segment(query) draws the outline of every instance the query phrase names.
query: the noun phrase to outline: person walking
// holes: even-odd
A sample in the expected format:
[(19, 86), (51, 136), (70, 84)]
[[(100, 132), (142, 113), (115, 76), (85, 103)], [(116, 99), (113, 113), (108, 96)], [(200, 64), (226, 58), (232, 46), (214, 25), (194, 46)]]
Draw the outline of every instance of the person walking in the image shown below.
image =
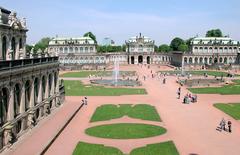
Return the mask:
[(181, 87), (179, 87), (177, 92), (178, 98), (179, 99), (180, 99), (181, 91)]
[(222, 131), (223, 129), (225, 132), (225, 127), (226, 123), (224, 119), (225, 118), (223, 118), (220, 123), (220, 127)]
[(228, 130), (231, 134), (232, 131), (231, 126), (232, 124), (230, 120), (228, 122)]
[(85, 95), (84, 100), (85, 105), (87, 105), (87, 101), (88, 103), (87, 98)]

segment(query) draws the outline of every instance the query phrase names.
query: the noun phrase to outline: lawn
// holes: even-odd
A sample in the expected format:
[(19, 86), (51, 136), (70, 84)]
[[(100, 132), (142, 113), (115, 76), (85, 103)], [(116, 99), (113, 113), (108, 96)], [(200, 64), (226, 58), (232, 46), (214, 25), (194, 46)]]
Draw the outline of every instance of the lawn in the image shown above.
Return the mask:
[(157, 121), (161, 121), (160, 117), (157, 111), (154, 106), (149, 105), (145, 104), (136, 104), (138, 105), (125, 104), (115, 105), (111, 104), (107, 104), (101, 106), (96, 109), (92, 117), (90, 122), (103, 121), (119, 118), (126, 116), (133, 118), (141, 119), (144, 120)]
[(240, 80), (233, 80), (234, 84), (227, 85), (220, 87), (213, 87), (197, 88), (188, 88), (192, 93), (199, 94), (216, 94), (227, 95), (236, 94), (240, 94)]
[(99, 144), (93, 144), (81, 142), (79, 142), (76, 147), (73, 153), (73, 155), (123, 155), (123, 154), (119, 149), (111, 147), (107, 147), (103, 145)]
[(90, 85), (85, 85), (80, 81), (64, 80), (64, 84), (66, 95), (67, 96), (115, 96), (126, 95), (143, 94), (147, 94), (146, 90), (142, 88), (107, 88), (103, 86), (96, 86), (89, 84)]
[[(113, 71), (80, 71), (78, 72), (70, 72), (62, 74), (60, 77), (65, 77), (65, 78), (69, 77), (74, 78), (80, 78), (89, 77), (89, 75), (102, 76), (111, 76), (113, 75)], [(119, 72), (121, 77), (123, 75), (129, 76), (133, 76), (137, 73), (134, 71), (121, 71)]]
[(154, 144), (150, 144), (145, 147), (139, 148), (137, 148), (131, 151), (130, 155), (179, 155), (179, 154), (173, 142), (171, 141), (167, 141), (169, 142), (165, 142)]
[[(137, 148), (131, 151), (130, 155), (179, 155), (179, 154), (173, 142), (171, 141), (166, 141), (168, 142), (164, 142), (155, 144), (150, 144), (144, 147)], [(79, 142), (75, 149), (73, 153), (73, 155), (86, 155), (86, 151), (87, 153), (87, 155), (124, 155), (119, 149), (111, 147), (107, 147), (103, 145), (99, 144), (92, 144), (81, 142)]]
[[(225, 77), (229, 74), (227, 72), (219, 71), (208, 71), (202, 70), (204, 71), (185, 71), (185, 73), (188, 73), (194, 75), (202, 75), (203, 77), (204, 73), (206, 73), (210, 76), (214, 76), (221, 77), (221, 76)], [(176, 74), (181, 74), (181, 71), (177, 70), (179, 71), (175, 71), (176, 70), (172, 71), (159, 71), (163, 73)], [(237, 76), (239, 76), (238, 74)]]
[(151, 137), (157, 136), (166, 133), (166, 129), (159, 126), (145, 124), (129, 123), (120, 123), (118, 124), (114, 124), (102, 125), (89, 128), (85, 130), (85, 133), (91, 136), (103, 138), (116, 139), (135, 139)]
[(227, 114), (234, 118), (234, 119), (239, 120), (240, 120), (240, 103), (234, 103), (230, 104), (229, 102), (229, 104), (217, 103), (218, 104), (214, 104), (214, 108), (215, 107)]

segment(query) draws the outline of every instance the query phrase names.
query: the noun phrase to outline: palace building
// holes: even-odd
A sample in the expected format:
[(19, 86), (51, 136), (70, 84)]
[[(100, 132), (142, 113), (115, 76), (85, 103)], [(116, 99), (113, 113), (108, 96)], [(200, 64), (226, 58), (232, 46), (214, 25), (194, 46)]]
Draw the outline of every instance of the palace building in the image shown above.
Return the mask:
[(183, 58), (184, 64), (192, 65), (204, 64), (208, 65), (217, 64), (234, 64), (239, 63), (239, 56), (238, 58), (240, 51), (240, 42), (227, 37), (216, 38), (212, 37), (206, 37), (204, 38), (194, 38), (191, 42), (191, 49), (189, 53), (184, 53)]
[(25, 18), (19, 19), (16, 13), (0, 7), (0, 151), (16, 142), (19, 137), (32, 128), (40, 121), (44, 118), (48, 116), (51, 112), (62, 104), (64, 100), (64, 88), (58, 77), (59, 73), (59, 66), (58, 57), (46, 57), (39, 56), (36, 58), (30, 55), (31, 59), (26, 54), (26, 32), (28, 31)]
[(152, 40), (148, 37), (143, 37), (140, 32), (140, 36), (132, 37), (126, 42), (126, 51), (122, 51), (111, 53), (98, 53), (96, 49), (97, 45), (92, 39), (88, 37), (72, 38), (55, 38), (49, 42), (48, 52), (52, 55), (59, 56), (59, 60), (62, 65), (67, 66), (73, 66), (77, 69), (91, 69), (102, 68), (109, 64), (113, 64), (115, 60), (118, 60), (120, 64), (142, 64), (140, 63), (147, 64), (158, 64), (162, 63), (166, 64), (170, 63), (171, 59), (170, 54), (164, 53), (158, 53), (154, 52), (154, 40)]

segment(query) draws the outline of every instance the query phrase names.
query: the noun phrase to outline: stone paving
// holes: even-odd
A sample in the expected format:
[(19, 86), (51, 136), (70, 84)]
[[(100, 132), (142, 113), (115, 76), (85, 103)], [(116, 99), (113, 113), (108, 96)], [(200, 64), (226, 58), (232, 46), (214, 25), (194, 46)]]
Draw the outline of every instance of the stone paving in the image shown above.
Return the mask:
[[(48, 155), (70, 155), (79, 141), (80, 141), (116, 147), (125, 153), (128, 153), (135, 148), (144, 146), (148, 144), (156, 143), (171, 140), (173, 140), (180, 154), (187, 155), (191, 154), (208, 155), (240, 155), (240, 123), (212, 106), (212, 104), (217, 103), (240, 102), (240, 95), (208, 95), (206, 94), (198, 95), (198, 102), (190, 104), (182, 104), (182, 99), (177, 99), (176, 91), (179, 86), (176, 82), (176, 77), (167, 77), (167, 83), (162, 85), (162, 79), (152, 79), (150, 75), (150, 70), (156, 71), (160, 69), (154, 66), (149, 69), (145, 67), (135, 66), (131, 66), (124, 66), (131, 70), (136, 70), (148, 93), (147, 95), (114, 96), (108, 97), (89, 97), (87, 106), (83, 107), (49, 149), (46, 153)], [(80, 104), (82, 97), (66, 97), (66, 104), (61, 108), (45, 122), (39, 125), (37, 129), (26, 137), (19, 144), (15, 144), (6, 154), (29, 155), (38, 154), (39, 152), (54, 135)], [(93, 137), (89, 136), (84, 133), (85, 129), (94, 125), (115, 123), (118, 122), (129, 122), (153, 124), (162, 126), (167, 129), (167, 134), (149, 138), (125, 140), (115, 140)], [(146, 103), (155, 106), (163, 122), (155, 122), (133, 119), (126, 117), (113, 120), (93, 123), (90, 123), (89, 121), (96, 108), (101, 105), (106, 103), (115, 104), (121, 104), (128, 103), (135, 104)], [(223, 116), (226, 120), (231, 120), (233, 124), (233, 133), (221, 132), (215, 130)], [(188, 93), (187, 89), (182, 86), (182, 95)], [(141, 77), (147, 74), (149, 78), (144, 82)]]

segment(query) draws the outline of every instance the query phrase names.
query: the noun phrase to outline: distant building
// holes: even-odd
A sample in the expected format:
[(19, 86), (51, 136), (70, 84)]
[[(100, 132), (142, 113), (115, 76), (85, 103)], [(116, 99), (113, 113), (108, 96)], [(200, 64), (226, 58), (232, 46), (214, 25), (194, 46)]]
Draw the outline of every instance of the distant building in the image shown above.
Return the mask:
[(240, 42), (227, 37), (218, 38), (212, 37), (206, 37), (204, 38), (194, 38), (191, 42), (191, 47), (190, 52), (185, 54), (183, 60), (185, 64), (205, 64), (209, 65), (214, 64), (233, 64), (238, 63), (238, 56), (240, 52)]

